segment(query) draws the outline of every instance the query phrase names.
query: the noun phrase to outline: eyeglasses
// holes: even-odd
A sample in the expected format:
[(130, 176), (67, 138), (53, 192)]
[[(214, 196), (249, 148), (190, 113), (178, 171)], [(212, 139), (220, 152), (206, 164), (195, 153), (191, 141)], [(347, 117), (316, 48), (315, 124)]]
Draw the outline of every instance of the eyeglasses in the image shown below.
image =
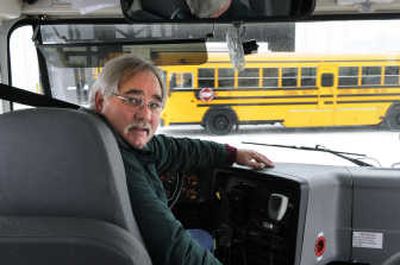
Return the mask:
[(146, 104), (144, 100), (144, 99), (137, 97), (130, 96), (126, 96), (115, 93), (113, 93), (113, 95), (129, 106), (137, 108), (138, 107), (142, 107), (146, 105), (153, 113), (161, 112), (163, 106), (162, 102), (156, 101), (151, 101)]

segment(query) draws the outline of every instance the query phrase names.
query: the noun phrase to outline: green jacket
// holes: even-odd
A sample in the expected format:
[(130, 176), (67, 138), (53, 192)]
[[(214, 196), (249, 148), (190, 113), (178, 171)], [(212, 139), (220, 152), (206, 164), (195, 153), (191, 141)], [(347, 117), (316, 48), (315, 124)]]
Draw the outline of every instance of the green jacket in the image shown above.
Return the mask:
[(135, 149), (119, 138), (120, 148), (124, 163), (132, 207), (147, 249), (154, 265), (180, 265), (221, 264), (211, 253), (205, 250), (197, 244), (179, 222), (168, 207), (166, 194), (159, 176), (159, 172), (188, 172), (198, 169), (230, 165), (232, 163), (230, 153), (224, 145), (212, 142), (183, 138), (179, 139), (157, 134), (143, 149)]

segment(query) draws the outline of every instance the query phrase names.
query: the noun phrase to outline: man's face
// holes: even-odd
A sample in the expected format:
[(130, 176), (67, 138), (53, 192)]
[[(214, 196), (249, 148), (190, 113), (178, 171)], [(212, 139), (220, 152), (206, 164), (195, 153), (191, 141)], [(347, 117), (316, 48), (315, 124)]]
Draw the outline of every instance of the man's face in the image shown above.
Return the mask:
[(132, 146), (139, 149), (143, 148), (153, 136), (158, 127), (159, 123), (162, 103), (162, 99), (161, 88), (158, 80), (152, 72), (148, 71), (142, 71), (126, 78), (120, 82), (117, 95), (113, 95), (109, 97), (104, 97), (99, 91), (96, 95), (96, 111), (104, 115), (111, 124), (126, 141)]

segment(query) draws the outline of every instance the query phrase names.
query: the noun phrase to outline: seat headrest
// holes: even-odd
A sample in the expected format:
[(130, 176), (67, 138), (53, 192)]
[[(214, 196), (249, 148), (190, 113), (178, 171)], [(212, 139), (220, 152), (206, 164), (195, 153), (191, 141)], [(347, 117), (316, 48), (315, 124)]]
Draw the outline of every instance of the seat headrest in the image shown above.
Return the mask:
[(116, 140), (113, 134), (104, 122), (93, 114), (81, 111), (63, 109), (39, 108), (7, 113), (0, 116), (0, 215), (27, 216), (69, 216), (104, 220), (118, 225), (129, 230), (135, 229), (132, 225), (134, 221), (128, 195), (123, 164)]

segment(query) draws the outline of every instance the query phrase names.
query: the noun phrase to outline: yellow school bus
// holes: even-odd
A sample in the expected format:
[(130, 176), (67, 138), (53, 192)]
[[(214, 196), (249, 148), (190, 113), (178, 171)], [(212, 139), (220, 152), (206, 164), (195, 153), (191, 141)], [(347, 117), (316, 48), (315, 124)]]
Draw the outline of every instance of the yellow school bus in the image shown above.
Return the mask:
[(280, 123), (286, 127), (353, 126), (386, 124), (396, 129), (400, 128), (400, 55), (395, 54), (382, 56), (344, 55), (340, 56), (336, 55), (328, 56), (285, 54), (262, 54), (246, 56), (246, 68), (239, 72), (232, 68), (228, 54), (222, 53), (209, 54), (207, 62), (201, 65), (163, 66), (168, 94), (168, 101), (162, 116), (163, 126), (178, 124), (200, 124), (210, 132), (216, 134), (225, 134), (230, 132), (240, 124), (269, 124)]

